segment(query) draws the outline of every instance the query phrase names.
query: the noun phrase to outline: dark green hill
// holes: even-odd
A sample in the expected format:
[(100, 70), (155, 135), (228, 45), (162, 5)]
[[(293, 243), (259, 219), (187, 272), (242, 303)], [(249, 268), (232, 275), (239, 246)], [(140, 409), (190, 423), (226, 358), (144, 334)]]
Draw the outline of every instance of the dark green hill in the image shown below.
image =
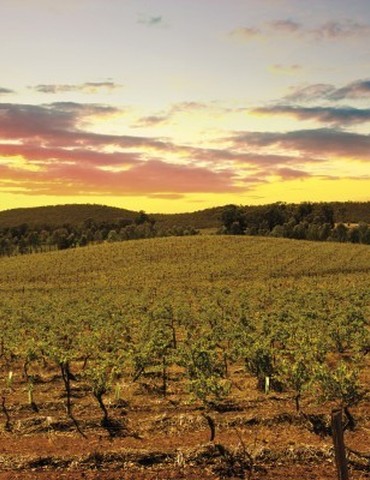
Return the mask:
[[(37, 226), (46, 224), (52, 227), (58, 227), (67, 224), (76, 226), (81, 224), (91, 218), (97, 223), (105, 222), (110, 223), (116, 223), (120, 220), (133, 220), (138, 216), (138, 212), (128, 210), (115, 207), (87, 204), (72, 204), (64, 205), (13, 209), (0, 212), (0, 228), (15, 227), (25, 223), (31, 226)], [(150, 214), (149, 217), (155, 220), (157, 224), (164, 228), (193, 226), (199, 229), (220, 227), (221, 223), (220, 217), (224, 207), (218, 207), (189, 213), (173, 214)]]
[[(120, 220), (134, 220), (139, 213), (121, 208), (90, 204), (72, 204), (65, 205), (13, 209), (0, 212), (0, 228), (13, 227), (25, 224), (31, 226), (48, 225), (56, 227), (66, 224), (79, 225), (90, 218), (97, 222), (116, 223)], [(150, 214), (149, 216), (156, 221), (157, 225), (165, 228), (193, 226), (198, 229), (217, 228), (221, 226), (221, 216), (224, 206), (212, 208), (189, 213), (169, 214)], [(335, 222), (354, 223), (363, 222), (370, 223), (370, 202), (327, 202), (333, 209)], [(257, 212), (266, 209), (266, 205), (259, 206), (246, 206), (245, 209), (249, 212)]]
[(135, 212), (119, 208), (99, 205), (81, 204), (71, 204), (69, 205), (64, 205), (13, 209), (0, 212), (0, 228), (13, 227), (23, 224), (27, 224), (30, 226), (37, 226), (45, 224), (55, 227), (65, 225), (63, 224), (79, 225), (90, 218), (97, 222), (103, 222), (114, 223), (121, 219), (133, 220), (137, 216), (137, 212)]
[(188, 213), (168, 214), (158, 214), (150, 215), (160, 226), (166, 229), (174, 226), (183, 227), (192, 226), (198, 229), (218, 228), (222, 225), (221, 218), (222, 212), (224, 208), (223, 206)]

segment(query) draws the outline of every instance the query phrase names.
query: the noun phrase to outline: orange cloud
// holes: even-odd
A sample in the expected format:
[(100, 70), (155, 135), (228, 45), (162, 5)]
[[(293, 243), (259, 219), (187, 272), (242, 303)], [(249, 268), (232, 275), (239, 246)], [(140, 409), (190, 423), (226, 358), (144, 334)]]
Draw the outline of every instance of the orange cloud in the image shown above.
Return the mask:
[(3, 186), (15, 186), (20, 188), (20, 193), (27, 193), (31, 195), (119, 195), (123, 196), (149, 194), (159, 196), (178, 195), (184, 193), (212, 193), (239, 192), (241, 188), (234, 185), (234, 172), (226, 171), (216, 173), (204, 168), (169, 164), (157, 160), (153, 160), (138, 164), (127, 170), (117, 172), (117, 171), (102, 170), (91, 165), (77, 164), (53, 164), (36, 172), (0, 165), (0, 172)]
[[(101, 134), (84, 129), (90, 117), (102, 117), (116, 113), (117, 109), (103, 105), (61, 102), (44, 105), (32, 105), (0, 103), (0, 184), (2, 192), (11, 191), (31, 195), (102, 195), (125, 196), (145, 195), (158, 199), (173, 199), (192, 194), (240, 194), (270, 181), (274, 176), (287, 181), (320, 176), (325, 177), (325, 161), (333, 157), (355, 158), (363, 162), (369, 161), (370, 136), (352, 133), (333, 128), (285, 132), (239, 132), (224, 138), (213, 139), (215, 143), (222, 144), (224, 148), (207, 148), (189, 145), (180, 145), (168, 139), (141, 136)], [(345, 111), (296, 108), (292, 107), (270, 107), (265, 113), (293, 114), (298, 117), (306, 118), (310, 116), (345, 115)], [(204, 109), (203, 104), (189, 102), (173, 106), (173, 111), (190, 111)], [(352, 116), (359, 114), (354, 110), (350, 112)], [(313, 170), (312, 165), (321, 165)]]

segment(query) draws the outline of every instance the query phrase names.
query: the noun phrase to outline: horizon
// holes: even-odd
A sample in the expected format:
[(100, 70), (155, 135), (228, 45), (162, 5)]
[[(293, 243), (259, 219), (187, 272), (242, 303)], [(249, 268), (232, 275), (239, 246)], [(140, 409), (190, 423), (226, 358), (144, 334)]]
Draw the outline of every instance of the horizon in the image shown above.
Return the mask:
[(83, 206), (116, 208), (128, 211), (133, 213), (137, 213), (143, 211), (148, 214), (155, 215), (161, 215), (192, 214), (206, 210), (217, 209), (232, 205), (243, 207), (261, 207), (275, 204), (298, 205), (304, 203), (317, 204), (326, 203), (330, 204), (341, 203), (370, 203), (370, 200), (364, 201), (357, 201), (349, 200), (339, 201), (335, 200), (327, 201), (314, 201), (304, 200), (300, 202), (288, 202), (280, 201), (269, 203), (247, 204), (222, 204), (191, 211), (171, 212), (164, 212), (154, 211), (152, 212), (141, 209), (133, 210), (123, 207), (112, 205), (93, 203), (82, 203), (50, 204), (31, 206), (22, 206), (6, 209), (0, 209), (0, 213), (7, 212), (14, 210), (36, 209), (60, 207), (77, 206)]
[(0, 39), (3, 45), (10, 45), (3, 60), (0, 84), (0, 210), (74, 204), (95, 204), (151, 213), (188, 213), (229, 204), (244, 205), (263, 205), (279, 203), (370, 201), (370, 137), (368, 128), (370, 120), (370, 8), (367, 0), (327, 0), (314, 4), (298, 0), (180, 0), (176, 1), (113, 0), (108, 4), (102, 0), (68, 0), (57, 6), (53, 0), (3, 0)]

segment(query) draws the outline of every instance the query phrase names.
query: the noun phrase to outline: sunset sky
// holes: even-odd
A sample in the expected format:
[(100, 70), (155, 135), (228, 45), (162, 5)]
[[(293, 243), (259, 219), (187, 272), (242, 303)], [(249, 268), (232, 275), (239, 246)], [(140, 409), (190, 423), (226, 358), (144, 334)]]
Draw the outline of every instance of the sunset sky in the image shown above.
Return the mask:
[(232, 203), (245, 205), (277, 202), (370, 200), (370, 0), (6, 0), (0, 0), (0, 209), (71, 203), (97, 203), (150, 212), (183, 212)]

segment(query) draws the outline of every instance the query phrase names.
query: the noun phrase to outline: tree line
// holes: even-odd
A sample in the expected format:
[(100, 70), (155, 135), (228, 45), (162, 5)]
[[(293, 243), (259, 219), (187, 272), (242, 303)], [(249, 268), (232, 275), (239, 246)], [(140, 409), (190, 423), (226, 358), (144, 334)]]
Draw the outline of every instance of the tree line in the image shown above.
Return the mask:
[(331, 241), (370, 244), (370, 227), (365, 221), (354, 225), (335, 222), (334, 209), (328, 204), (312, 203), (306, 202), (297, 205), (281, 203), (277, 203), (254, 210), (245, 209), (245, 207), (233, 205), (226, 206), (221, 214), (222, 226), (218, 233), (236, 235), (251, 235), (268, 236), (319, 241)]
[(112, 222), (104, 221), (97, 221), (92, 218), (86, 219), (83, 223), (76, 225), (68, 223), (58, 226), (47, 224), (41, 224), (37, 226), (31, 226), (26, 223), (17, 226), (0, 228), (0, 256), (8, 256), (57, 250), (61, 250), (85, 246), (89, 244), (168, 236), (177, 236), (194, 235), (200, 233), (193, 227), (175, 226), (164, 228), (156, 225), (156, 222), (141, 210), (134, 219), (122, 218)]

